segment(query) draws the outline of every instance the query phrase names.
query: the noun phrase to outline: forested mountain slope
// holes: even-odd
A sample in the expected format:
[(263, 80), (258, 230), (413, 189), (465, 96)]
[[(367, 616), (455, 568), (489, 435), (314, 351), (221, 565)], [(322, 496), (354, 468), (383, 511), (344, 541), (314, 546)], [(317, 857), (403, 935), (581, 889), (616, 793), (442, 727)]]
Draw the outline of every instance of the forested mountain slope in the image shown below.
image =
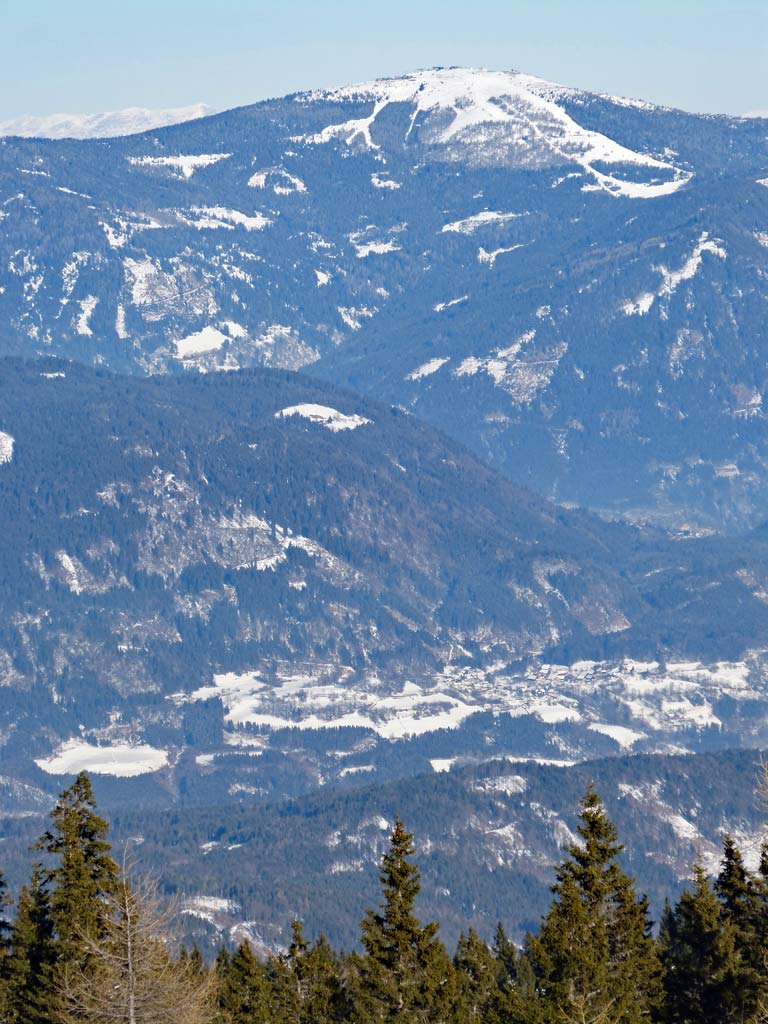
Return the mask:
[[(3, 686), (1, 763), (6, 777), (46, 789), (79, 768), (137, 781), (133, 797), (156, 804), (288, 795), (323, 785), (393, 778), (495, 754), (570, 760), (625, 750), (698, 749), (764, 742), (767, 546), (760, 532), (743, 541), (675, 539), (556, 508), (518, 487), (412, 416), (291, 373), (264, 369), (213, 375), (121, 377), (54, 360), (30, 363), (6, 358), (0, 371), (0, 678)], [(40, 799), (6, 779), (9, 809), (34, 810)]]
[(338, 90), (299, 94), (123, 139), (76, 141), (4, 139), (0, 142), (0, 346), (6, 354), (56, 353), (121, 370), (148, 372), (249, 366), (300, 368), (408, 408), (447, 431), (517, 480), (555, 498), (690, 527), (753, 525), (763, 519), (766, 495), (765, 341), (768, 226), (768, 153), (764, 120), (700, 116), (560, 87), (526, 74), (439, 69)]

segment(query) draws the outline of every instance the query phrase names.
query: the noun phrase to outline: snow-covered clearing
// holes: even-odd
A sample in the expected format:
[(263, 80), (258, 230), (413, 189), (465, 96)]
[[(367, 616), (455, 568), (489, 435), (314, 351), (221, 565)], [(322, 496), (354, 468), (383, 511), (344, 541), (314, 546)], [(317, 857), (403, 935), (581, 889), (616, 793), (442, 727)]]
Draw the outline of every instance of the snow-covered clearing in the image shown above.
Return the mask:
[(406, 380), (418, 381), (437, 372), (443, 366), (450, 361), (450, 357), (437, 357), (428, 361), (421, 365), (406, 376)]
[(170, 156), (144, 156), (138, 157), (130, 156), (126, 158), (131, 165), (159, 169), (168, 169), (180, 177), (188, 179), (199, 169), (210, 166), (230, 157), (233, 154), (225, 153), (217, 154), (182, 155)]
[(175, 342), (176, 351), (179, 358), (184, 359), (220, 349), (228, 339), (227, 335), (215, 327), (208, 325), (197, 332)]
[(356, 414), (344, 414), (330, 407), (309, 403), (305, 403), (283, 409), (274, 414), (276, 418), (286, 418), (297, 416), (307, 419), (314, 423), (320, 424), (333, 432), (352, 430), (364, 425), (371, 424), (371, 420)]
[(57, 751), (48, 757), (35, 760), (36, 765), (48, 774), (59, 775), (77, 774), (82, 771), (128, 778), (150, 773), (160, 770), (168, 764), (168, 755), (166, 751), (143, 744), (120, 743), (107, 746), (97, 746), (84, 740), (71, 739), (60, 746)]

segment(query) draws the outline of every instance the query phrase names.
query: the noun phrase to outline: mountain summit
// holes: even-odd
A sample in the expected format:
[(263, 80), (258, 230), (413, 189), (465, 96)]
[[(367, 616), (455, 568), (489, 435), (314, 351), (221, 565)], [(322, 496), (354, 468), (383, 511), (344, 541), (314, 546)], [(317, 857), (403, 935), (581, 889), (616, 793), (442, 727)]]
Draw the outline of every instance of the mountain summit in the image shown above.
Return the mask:
[(768, 244), (768, 147), (763, 120), (696, 115), (566, 88), (523, 73), (440, 68), (338, 89), (302, 93), (125, 138), (82, 141), (5, 139), (0, 146), (0, 354), (59, 354), (91, 364), (142, 373), (232, 369), (257, 365), (304, 370), (404, 408), (448, 432), (514, 479), (556, 499), (687, 530), (748, 527), (762, 520), (768, 497), (768, 422), (763, 407), (768, 378), (766, 255)]
[[(304, 141), (317, 144), (339, 138), (351, 146), (360, 145), (379, 152), (381, 145), (373, 140), (372, 130), (380, 116), (384, 122), (395, 106), (409, 107), (409, 117), (403, 143), (416, 142), (436, 150), (437, 157), (480, 167), (540, 168), (574, 163), (590, 175), (595, 186), (618, 195), (650, 198), (676, 191), (691, 175), (668, 162), (631, 150), (599, 132), (589, 130), (575, 121), (558, 102), (581, 94), (522, 72), (499, 72), (480, 69), (438, 68), (333, 90), (310, 92), (298, 99), (306, 103), (346, 103), (374, 102), (370, 115), (329, 125), (320, 132), (306, 137)], [(645, 169), (644, 180), (629, 181), (599, 169), (630, 165)], [(630, 104), (634, 102), (609, 99), (613, 102)]]

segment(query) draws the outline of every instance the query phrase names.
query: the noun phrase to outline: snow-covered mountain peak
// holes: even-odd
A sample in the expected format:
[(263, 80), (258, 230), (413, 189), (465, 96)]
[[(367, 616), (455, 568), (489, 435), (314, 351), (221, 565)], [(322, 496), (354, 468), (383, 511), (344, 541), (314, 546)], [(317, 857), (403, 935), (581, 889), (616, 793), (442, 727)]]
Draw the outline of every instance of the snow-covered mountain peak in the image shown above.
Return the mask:
[[(404, 134), (405, 143), (416, 140), (432, 148), (441, 147), (447, 158), (477, 165), (537, 167), (577, 163), (592, 176), (592, 187), (634, 198), (653, 198), (675, 191), (691, 177), (686, 171), (656, 157), (627, 148), (607, 136), (580, 126), (566, 110), (562, 100), (582, 94), (529, 74), (462, 68), (437, 68), (326, 91), (317, 91), (297, 96), (297, 102), (342, 104), (372, 102), (374, 107), (368, 115), (330, 124), (304, 140), (318, 145), (338, 138), (350, 145), (379, 150), (382, 146), (371, 131), (384, 109), (395, 104), (407, 104), (412, 108)], [(643, 168), (644, 173), (604, 173), (603, 165)]]
[(208, 116), (217, 110), (203, 102), (178, 108), (156, 109), (133, 107), (118, 111), (92, 114), (80, 114), (62, 113), (44, 116), (25, 115), (16, 119), (0, 122), (0, 136), (17, 136), (61, 139), (66, 138), (82, 139), (124, 136)]

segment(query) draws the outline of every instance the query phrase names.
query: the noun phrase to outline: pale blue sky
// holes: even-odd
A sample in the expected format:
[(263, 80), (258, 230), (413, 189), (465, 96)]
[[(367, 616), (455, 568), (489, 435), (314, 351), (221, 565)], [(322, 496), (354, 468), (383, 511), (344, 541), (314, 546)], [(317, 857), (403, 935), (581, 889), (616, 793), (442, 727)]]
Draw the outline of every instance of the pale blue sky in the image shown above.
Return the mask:
[(133, 106), (166, 107), (204, 101), (222, 109), (306, 88), (341, 84), (440, 64), (520, 69), (572, 86), (632, 96), (696, 111), (741, 113), (755, 109), (768, 110), (768, 0), (611, 0), (378, 0), (285, 0), (281, 3), (255, 0), (0, 0), (0, 121), (23, 113), (94, 112)]

